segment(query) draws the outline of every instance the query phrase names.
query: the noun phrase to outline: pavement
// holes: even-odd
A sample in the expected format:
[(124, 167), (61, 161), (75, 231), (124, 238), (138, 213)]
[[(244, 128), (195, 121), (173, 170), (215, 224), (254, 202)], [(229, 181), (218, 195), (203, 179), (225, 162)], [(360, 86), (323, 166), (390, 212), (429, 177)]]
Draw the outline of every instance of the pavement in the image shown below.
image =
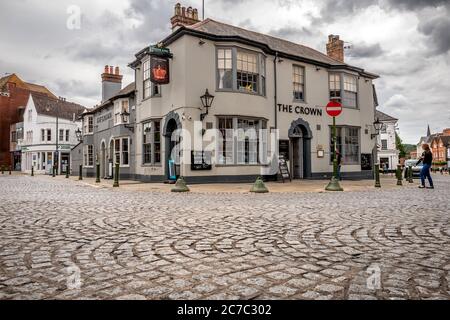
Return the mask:
[[(0, 175), (0, 299), (272, 299), (450, 299), (450, 200), (448, 196), (449, 176), (434, 175), (436, 190), (419, 190), (417, 182), (400, 187), (393, 186), (392, 179), (382, 179), (383, 189), (375, 190), (368, 181), (357, 187), (353, 182), (344, 182), (344, 193), (311, 192), (319, 182), (300, 182), (269, 194), (252, 194), (245, 191), (249, 185), (241, 186), (241, 191), (229, 186), (216, 186), (228, 191), (220, 192), (212, 186), (191, 186), (199, 189), (187, 194), (173, 194), (155, 186), (124, 182), (120, 188), (93, 185), (88, 181), (40, 176)], [(297, 192), (301, 186), (310, 192)], [(294, 187), (296, 192), (282, 191)]]

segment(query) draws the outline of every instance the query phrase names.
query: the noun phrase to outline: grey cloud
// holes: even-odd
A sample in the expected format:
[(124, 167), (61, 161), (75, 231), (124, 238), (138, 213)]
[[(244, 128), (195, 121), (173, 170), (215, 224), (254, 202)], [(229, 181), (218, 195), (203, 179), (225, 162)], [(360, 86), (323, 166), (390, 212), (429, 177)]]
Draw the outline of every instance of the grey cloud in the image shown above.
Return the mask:
[(421, 21), (418, 27), (418, 31), (422, 33), (430, 38), (433, 45), (432, 51), (437, 54), (447, 53), (450, 49), (450, 19), (447, 14), (442, 16), (424, 20)]
[(353, 43), (346, 53), (347, 56), (355, 58), (371, 58), (378, 57), (384, 54), (385, 52), (379, 43), (374, 44), (356, 43), (354, 45)]

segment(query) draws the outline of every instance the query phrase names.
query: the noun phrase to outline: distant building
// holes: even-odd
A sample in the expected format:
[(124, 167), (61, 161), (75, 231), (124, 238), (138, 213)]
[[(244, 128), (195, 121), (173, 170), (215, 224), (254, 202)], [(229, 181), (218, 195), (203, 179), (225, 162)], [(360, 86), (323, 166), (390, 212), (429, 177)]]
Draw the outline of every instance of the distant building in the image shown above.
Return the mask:
[[(0, 165), (10, 166), (16, 170), (20, 170), (21, 152), (17, 147), (16, 140), (22, 140), (20, 124), (16, 131), (15, 124), (23, 121), (23, 112), (28, 100), (30, 93), (39, 93), (55, 99), (57, 97), (44, 86), (29, 83), (21, 80), (15, 73), (7, 76), (0, 78)], [(10, 145), (12, 139), (14, 145)]]
[(53, 166), (56, 166), (59, 173), (65, 173), (70, 162), (70, 150), (78, 143), (76, 135), (76, 130), (81, 128), (80, 115), (86, 110), (83, 106), (60, 99), (57, 99), (43, 94), (31, 93), (24, 111), (23, 123), (16, 124), (16, 128), (22, 126), (23, 138), (19, 144), (22, 152), (22, 163), (21, 170), (24, 172), (30, 172), (33, 166), (36, 173), (51, 173)]
[(114, 163), (116, 162), (120, 164), (120, 179), (132, 179), (135, 165), (135, 146), (134, 131), (135, 127), (131, 123), (135, 123), (135, 83), (133, 82), (122, 89), (122, 76), (118, 67), (105, 66), (104, 72), (101, 76), (102, 80), (102, 101), (100, 105), (83, 113), (82, 117), (83, 131), (82, 129), (83, 138), (82, 142), (72, 149), (72, 162), (73, 168), (72, 173), (75, 175), (79, 174), (79, 165), (83, 165), (83, 174), (91, 177), (95, 175), (95, 164), (98, 159), (100, 166), (100, 176), (103, 178), (112, 178)]
[(421, 156), (423, 152), (422, 145), (427, 143), (430, 147), (433, 154), (433, 162), (435, 166), (439, 167), (443, 166), (443, 163), (447, 162), (447, 168), (450, 163), (450, 128), (444, 129), (443, 132), (439, 133), (432, 134), (429, 126), (428, 125), (427, 133), (427, 137), (421, 137), (417, 145), (417, 157)]
[(384, 113), (377, 110), (375, 116), (377, 118), (383, 123), (382, 129), (378, 138), (378, 162), (382, 169), (386, 169), (386, 165), (388, 170), (395, 170), (399, 162), (399, 152), (396, 147), (396, 127), (398, 119), (392, 117)]

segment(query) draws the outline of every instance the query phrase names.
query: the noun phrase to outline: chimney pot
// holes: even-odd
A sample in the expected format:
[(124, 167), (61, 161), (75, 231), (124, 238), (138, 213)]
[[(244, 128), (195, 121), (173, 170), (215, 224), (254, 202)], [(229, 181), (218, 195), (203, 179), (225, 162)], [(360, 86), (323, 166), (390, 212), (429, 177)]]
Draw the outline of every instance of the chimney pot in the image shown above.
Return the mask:
[(110, 66), (109, 69), (109, 74), (114, 74), (114, 70), (113, 66)]
[(182, 7), (180, 3), (176, 3), (174, 11), (175, 11), (175, 15), (171, 18), (172, 30), (172, 31), (176, 31), (179, 27), (192, 25), (197, 23), (201, 21), (198, 18), (198, 10), (194, 8), (190, 7), (187, 8), (183, 6)]
[(108, 65), (105, 65), (104, 72), (106, 74), (110, 73), (109, 72), (109, 69)]
[(118, 75), (119, 75), (120, 71), (119, 67), (117, 65), (115, 68), (115, 74)]

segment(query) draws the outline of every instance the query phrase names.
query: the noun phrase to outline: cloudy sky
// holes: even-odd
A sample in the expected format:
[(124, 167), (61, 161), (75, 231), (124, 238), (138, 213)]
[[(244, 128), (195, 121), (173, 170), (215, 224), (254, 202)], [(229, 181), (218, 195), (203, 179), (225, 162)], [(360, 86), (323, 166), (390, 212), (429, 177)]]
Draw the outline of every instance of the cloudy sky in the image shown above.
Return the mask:
[[(382, 76), (376, 82), (380, 105), (380, 109), (400, 119), (399, 127), (401, 136), (405, 142), (416, 143), (421, 135), (425, 134), (428, 122), (433, 132), (437, 132), (450, 125), (450, 0), (206, 0), (206, 17), (277, 36), (312, 47), (324, 52), (328, 34), (338, 34), (347, 42), (350, 48), (346, 50), (346, 61)], [(2, 3), (0, 14), (0, 77), (7, 73), (16, 73), (25, 80), (45, 85), (56, 94), (87, 106), (94, 106), (101, 98), (100, 74), (104, 65), (120, 65), (125, 76), (124, 85), (133, 81), (133, 72), (126, 67), (137, 51), (165, 37), (170, 31), (169, 19), (173, 13), (173, 6), (177, 1), (165, 0), (16, 0)], [(201, 0), (184, 0), (183, 5), (201, 8)], [(79, 9), (81, 13), (79, 29), (74, 14)]]

